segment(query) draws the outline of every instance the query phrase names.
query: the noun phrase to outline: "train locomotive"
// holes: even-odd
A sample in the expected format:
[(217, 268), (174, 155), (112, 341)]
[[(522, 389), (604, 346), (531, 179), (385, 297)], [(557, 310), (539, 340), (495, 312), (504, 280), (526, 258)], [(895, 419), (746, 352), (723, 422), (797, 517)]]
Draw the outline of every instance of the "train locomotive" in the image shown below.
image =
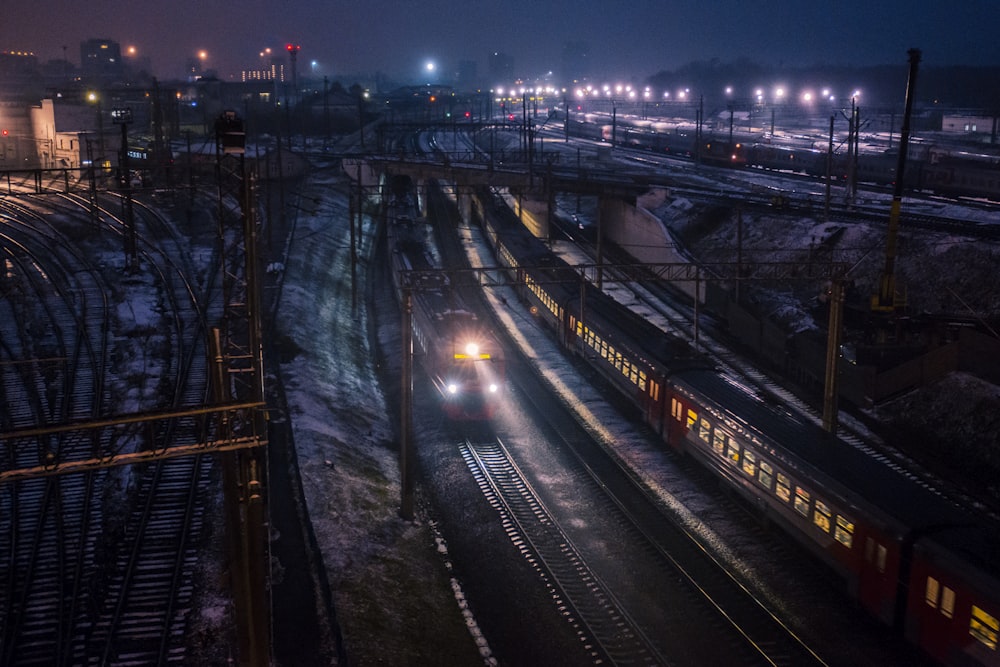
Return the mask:
[(521, 298), (543, 320), (563, 346), (595, 368), (639, 409), (644, 419), (668, 446), (693, 458), (745, 498), (753, 508), (805, 546), (843, 579), (846, 592), (873, 616), (899, 632), (934, 659), (946, 665), (1000, 665), (1000, 568), (1000, 526), (995, 518), (956, 503), (905, 471), (827, 432), (809, 418), (788, 411), (766, 395), (721, 370), (686, 346), (590, 285), (580, 289), (581, 278), (486, 191), (475, 209), (499, 263), (513, 275)]
[(403, 297), (402, 272), (412, 272), (414, 279), (408, 290), (411, 296), (413, 353), (434, 385), (443, 414), (452, 420), (465, 421), (487, 420), (493, 417), (501, 396), (504, 379), (504, 359), (501, 346), (488, 327), (464, 304), (437, 261), (428, 222), (417, 217), (411, 193), (391, 197), (387, 229), (394, 283), (398, 296)]

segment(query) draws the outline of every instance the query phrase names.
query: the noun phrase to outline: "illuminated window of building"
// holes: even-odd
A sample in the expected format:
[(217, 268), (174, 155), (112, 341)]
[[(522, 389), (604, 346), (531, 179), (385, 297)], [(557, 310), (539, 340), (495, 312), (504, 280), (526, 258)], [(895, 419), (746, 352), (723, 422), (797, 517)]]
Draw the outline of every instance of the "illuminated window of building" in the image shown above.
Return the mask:
[(804, 517), (808, 517), (810, 505), (810, 497), (809, 493), (800, 487), (797, 487), (795, 493), (794, 507), (796, 511)]
[(717, 429), (714, 431), (713, 444), (713, 449), (718, 456), (725, 456), (724, 451), (726, 435), (723, 431)]
[(756, 453), (745, 449), (744, 453), (742, 466), (743, 470), (748, 476), (753, 477), (756, 473)]
[(759, 466), (758, 483), (766, 488), (770, 489), (773, 479), (773, 469), (771, 465), (765, 461), (761, 461)]
[(790, 499), (791, 495), (791, 489), (790, 478), (779, 472), (777, 475), (775, 494), (783, 501), (787, 503)]
[(711, 425), (709, 421), (703, 418), (699, 421), (699, 437), (706, 443), (710, 441)]
[(973, 605), (970, 623), (970, 634), (990, 649), (996, 650), (1000, 633), (1000, 623), (998, 619), (977, 606)]
[(834, 536), (837, 541), (849, 549), (852, 547), (853, 541), (854, 524), (842, 515), (838, 515), (836, 519), (836, 524)]
[(822, 501), (818, 499), (815, 502), (815, 507), (813, 517), (813, 521), (815, 525), (825, 532), (829, 533), (831, 526), (831, 509)]

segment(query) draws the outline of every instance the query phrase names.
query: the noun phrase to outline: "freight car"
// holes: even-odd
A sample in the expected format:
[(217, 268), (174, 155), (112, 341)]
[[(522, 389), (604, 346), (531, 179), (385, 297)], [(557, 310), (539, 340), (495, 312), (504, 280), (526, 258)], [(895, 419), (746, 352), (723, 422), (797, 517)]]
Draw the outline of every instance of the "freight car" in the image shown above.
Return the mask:
[(478, 206), (485, 234), (495, 251), (497, 262), (513, 275), (523, 301), (541, 318), (567, 350), (588, 362), (633, 403), (667, 446), (692, 457), (745, 498), (752, 507), (804, 545), (842, 578), (846, 591), (876, 618), (897, 630), (933, 658), (947, 665), (1000, 665), (1000, 573), (995, 559), (1000, 552), (1000, 527), (995, 518), (955, 502), (883, 458), (828, 433), (809, 417), (794, 413), (739, 379), (719, 370), (686, 346), (588, 284), (581, 288), (579, 276), (486, 193)]

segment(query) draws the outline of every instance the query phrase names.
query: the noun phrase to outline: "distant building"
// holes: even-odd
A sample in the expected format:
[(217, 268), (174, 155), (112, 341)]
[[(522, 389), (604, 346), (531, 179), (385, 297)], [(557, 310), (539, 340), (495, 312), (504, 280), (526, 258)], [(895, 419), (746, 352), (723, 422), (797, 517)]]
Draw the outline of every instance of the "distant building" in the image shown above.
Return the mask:
[[(91, 141), (91, 153), (100, 145), (97, 130), (96, 112), (94, 108), (81, 105), (56, 105), (52, 99), (43, 99), (40, 106), (30, 108), (33, 132), (38, 164), (42, 168), (78, 168), (85, 162), (87, 154), (87, 142)], [(112, 136), (109, 131), (105, 137), (106, 142), (110, 143)], [(57, 122), (57, 107), (59, 111)]]
[(39, 99), (44, 92), (46, 84), (50, 82), (42, 75), (42, 67), (34, 54), (29, 52), (3, 51), (0, 55), (0, 102), (18, 102), (23, 105)]
[(942, 132), (951, 133), (975, 135), (986, 135), (996, 138), (998, 130), (998, 117), (970, 115), (961, 115), (957, 114), (953, 115), (946, 114), (942, 116)]
[(89, 80), (107, 82), (122, 80), (125, 73), (120, 44), (110, 39), (90, 39), (81, 43), (81, 71), (84, 78)]
[(273, 81), (279, 83), (283, 83), (286, 79), (286, 60), (284, 52), (278, 53), (274, 53), (269, 47), (260, 53), (261, 62), (254, 67), (242, 70), (241, 79), (244, 82), (259, 81)]
[(8, 51), (1, 51), (0, 56), (0, 82), (9, 83), (17, 83), (37, 76), (39, 69), (37, 57), (32, 53), (28, 52)]

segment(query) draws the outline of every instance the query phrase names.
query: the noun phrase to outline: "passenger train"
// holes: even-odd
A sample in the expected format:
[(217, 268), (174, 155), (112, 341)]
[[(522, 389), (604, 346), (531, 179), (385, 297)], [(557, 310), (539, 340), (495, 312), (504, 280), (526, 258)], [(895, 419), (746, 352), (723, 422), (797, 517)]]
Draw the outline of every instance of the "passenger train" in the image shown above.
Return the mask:
[[(697, 159), (706, 164), (739, 168), (745, 167), (805, 174), (819, 178), (830, 176), (839, 181), (846, 181), (854, 169), (858, 182), (888, 187), (895, 183), (898, 157), (896, 152), (861, 152), (852, 166), (843, 152), (835, 153), (828, 167), (828, 150), (810, 145), (767, 141), (758, 134), (736, 133), (732, 139), (705, 133), (698, 142), (693, 126), (621, 119), (615, 126), (573, 120), (570, 125), (571, 134), (627, 147)], [(972, 154), (938, 145), (911, 147), (904, 173), (904, 184), (909, 190), (926, 192), (954, 198), (970, 198), (1000, 201), (1000, 156)]]
[(1000, 571), (1000, 527), (994, 519), (954, 503), (914, 478), (824, 430), (814, 420), (790, 412), (750, 386), (720, 370), (691, 349), (588, 284), (581, 291), (579, 275), (522, 225), (492, 192), (483, 191), (473, 209), (495, 252), (498, 264), (510, 272), (521, 297), (569, 351), (587, 361), (640, 409), (645, 420), (668, 446), (695, 459), (749, 501), (754, 508), (807, 547), (844, 579), (846, 590), (862, 607), (945, 665), (1000, 665)]
[(431, 223), (417, 215), (416, 195), (407, 177), (397, 177), (392, 184), (387, 230), (394, 284), (398, 297), (404, 293), (403, 272), (412, 272), (414, 284), (410, 286), (413, 356), (422, 366), (436, 388), (442, 411), (449, 419), (465, 421), (491, 419), (501, 398), (505, 371), (503, 351), (489, 327), (467, 308), (440, 267), (432, 238)]

